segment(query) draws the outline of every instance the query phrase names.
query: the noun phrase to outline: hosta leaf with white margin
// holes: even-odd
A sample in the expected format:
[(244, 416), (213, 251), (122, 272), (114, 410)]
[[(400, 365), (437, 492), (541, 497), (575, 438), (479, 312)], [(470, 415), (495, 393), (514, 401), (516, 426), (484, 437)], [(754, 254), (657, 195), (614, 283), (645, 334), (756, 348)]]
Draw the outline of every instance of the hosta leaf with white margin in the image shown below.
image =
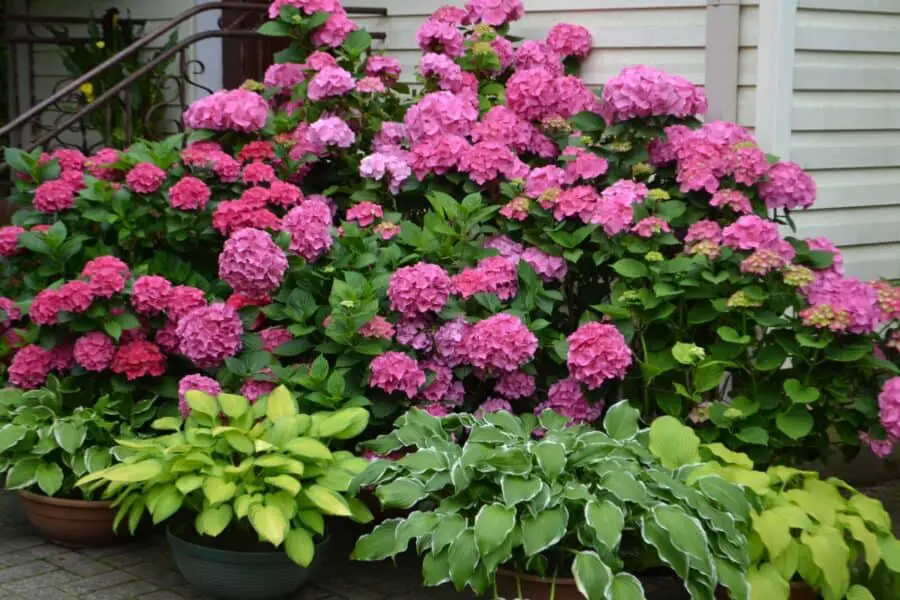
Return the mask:
[(646, 515), (640, 519), (641, 533), (644, 541), (654, 547), (662, 560), (671, 567), (674, 572), (682, 579), (687, 578), (689, 570), (689, 556), (677, 548), (672, 544), (668, 533), (658, 525), (652, 516)]
[(620, 440), (627, 439), (634, 436), (638, 432), (639, 412), (630, 405), (626, 399), (618, 402), (608, 409), (603, 421), (604, 430), (613, 438)]
[(449, 551), (449, 567), (450, 579), (457, 590), (462, 590), (473, 575), (479, 559), (479, 555), (474, 531), (467, 528), (458, 535), (451, 545)]
[(372, 561), (379, 561), (394, 555), (395, 539), (396, 530), (403, 519), (388, 519), (375, 527), (371, 533), (361, 536), (357, 541), (351, 556), (353, 560)]
[(0, 453), (4, 452), (17, 444), (25, 437), (28, 430), (24, 427), (13, 423), (9, 423), (0, 428)]
[(659, 526), (671, 535), (671, 542), (674, 547), (688, 555), (690, 567), (698, 571), (711, 581), (717, 581), (716, 566), (709, 548), (709, 541), (701, 524), (697, 519), (689, 515), (682, 509), (676, 506), (656, 505), (652, 511), (653, 517)]
[(516, 523), (516, 513), (514, 509), (498, 504), (484, 505), (475, 517), (474, 526), (475, 539), (480, 553), (484, 555), (489, 553), (500, 547), (512, 531)]
[(410, 508), (428, 495), (424, 484), (417, 480), (409, 478), (401, 478), (379, 487), (376, 490), (376, 495), (385, 507), (399, 508), (404, 509)]
[(62, 487), (64, 477), (63, 472), (59, 465), (52, 463), (41, 462), (37, 467), (35, 471), (35, 478), (38, 486), (45, 495), (49, 496), (54, 496)]
[(398, 464), (414, 473), (423, 473), (429, 471), (439, 471), (446, 470), (448, 467), (445, 456), (435, 449), (424, 449), (405, 456), (398, 460)]
[(625, 514), (622, 508), (608, 500), (593, 500), (585, 505), (585, 521), (593, 530), (599, 541), (611, 552), (615, 552), (620, 541), (625, 521)]
[(584, 551), (577, 554), (572, 565), (572, 571), (579, 592), (588, 600), (604, 600), (609, 597), (612, 588), (613, 574), (611, 570), (595, 552)]
[(85, 425), (77, 425), (69, 421), (59, 421), (53, 425), (52, 431), (55, 440), (61, 449), (70, 454), (73, 454), (81, 447), (85, 440), (87, 432)]
[(524, 477), (503, 475), (500, 482), (503, 500), (506, 505), (511, 506), (530, 500), (536, 496), (541, 490), (543, 483), (540, 479), (532, 477)]
[(559, 542), (568, 531), (568, 512), (564, 506), (559, 506), (544, 511), (535, 516), (526, 516), (521, 523), (523, 548), (526, 556), (532, 556)]
[(550, 481), (555, 481), (563, 471), (566, 464), (566, 454), (564, 446), (562, 444), (550, 441), (541, 441), (532, 447), (532, 451), (536, 457), (539, 467)]
[(645, 600), (645, 593), (642, 585), (638, 579), (629, 573), (621, 572), (616, 574), (613, 578), (609, 596), (610, 600)]
[(461, 516), (457, 514), (440, 514), (438, 523), (433, 533), (431, 548), (433, 553), (437, 553), (450, 546), (452, 542), (466, 527), (466, 520)]
[(749, 600), (750, 596), (750, 586), (745, 571), (734, 564), (720, 559), (716, 559), (716, 563), (718, 578), (721, 585), (727, 588), (730, 592), (731, 600)]

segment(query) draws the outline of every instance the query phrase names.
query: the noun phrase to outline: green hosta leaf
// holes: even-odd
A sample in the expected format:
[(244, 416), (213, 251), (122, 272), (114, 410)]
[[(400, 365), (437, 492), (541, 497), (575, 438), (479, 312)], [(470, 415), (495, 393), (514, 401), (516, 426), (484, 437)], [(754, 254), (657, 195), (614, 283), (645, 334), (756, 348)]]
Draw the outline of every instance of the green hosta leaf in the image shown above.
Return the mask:
[(443, 471), (447, 470), (446, 458), (433, 448), (428, 448), (406, 455), (396, 463), (413, 473), (424, 473), (428, 471)]
[(59, 465), (52, 463), (46, 463), (42, 462), (37, 467), (35, 473), (35, 478), (38, 485), (43, 492), (48, 496), (53, 496), (61, 489), (63, 481), (63, 472)]
[(376, 490), (376, 495), (385, 507), (401, 508), (404, 509), (410, 508), (428, 495), (425, 485), (420, 481), (407, 478), (398, 478), (387, 484), (379, 486)]
[(696, 569), (711, 581), (716, 581), (716, 571), (706, 534), (699, 520), (687, 514), (683, 509), (674, 506), (658, 505), (652, 509), (653, 516), (659, 526), (669, 534), (672, 545), (689, 556), (689, 562), (692, 568)]
[(206, 508), (198, 515), (195, 523), (198, 533), (212, 537), (216, 537), (222, 533), (230, 523), (234, 515), (231, 504), (222, 504), (217, 506), (211, 506)]
[(449, 552), (445, 552), (438, 553), (428, 553), (424, 555), (422, 569), (423, 581), (424, 585), (430, 587), (441, 585), (450, 581), (449, 560)]
[(394, 553), (401, 553), (406, 550), (411, 540), (415, 539), (419, 540), (433, 531), (440, 518), (435, 512), (423, 512), (417, 511), (410, 514), (398, 527), (396, 531)]
[(753, 527), (768, 551), (769, 557), (777, 557), (791, 543), (792, 537), (789, 523), (785, 520), (783, 516), (776, 511), (765, 511), (753, 517)]
[(887, 568), (896, 573), (900, 573), (900, 542), (891, 535), (884, 535), (879, 537), (879, 543), (884, 563)]
[(637, 578), (629, 573), (621, 572), (614, 576), (610, 590), (610, 600), (645, 600), (645, 593), (641, 583)]
[(233, 419), (241, 418), (250, 408), (250, 404), (247, 398), (239, 395), (222, 393), (218, 397), (218, 401), (222, 411), (229, 417)]
[(644, 484), (636, 479), (634, 475), (626, 471), (613, 471), (605, 475), (603, 479), (603, 487), (621, 501), (643, 505), (650, 501), (647, 489)]
[(478, 562), (479, 556), (473, 529), (467, 529), (460, 533), (450, 546), (449, 555), (449, 571), (450, 579), (458, 591), (462, 590), (474, 573)]
[(200, 475), (186, 475), (178, 479), (175, 484), (179, 491), (184, 495), (186, 495), (200, 488), (204, 481), (204, 476)]
[(453, 541), (466, 527), (466, 519), (457, 514), (440, 514), (440, 519), (433, 533), (431, 546), (433, 553), (438, 553), (449, 546)]
[(135, 483), (143, 481), (147, 481), (157, 478), (163, 471), (163, 466), (160, 461), (153, 459), (148, 459), (129, 464), (116, 465), (107, 470), (92, 474), (81, 480), (82, 482), (102, 478), (112, 482), (123, 483)]
[(532, 499), (540, 492), (543, 484), (540, 479), (532, 479), (515, 476), (505, 475), (501, 477), (501, 489), (504, 502), (507, 506), (513, 506)]
[(817, 388), (804, 386), (798, 379), (789, 379), (784, 382), (783, 387), (784, 391), (793, 402), (800, 404), (812, 404), (820, 397), (820, 393)]
[(787, 413), (776, 416), (776, 425), (780, 431), (792, 439), (797, 440), (804, 438), (812, 432), (814, 425), (814, 419), (804, 406), (793, 406)]
[(848, 505), (851, 510), (860, 516), (867, 522), (876, 527), (878, 531), (887, 532), (891, 531), (891, 518), (880, 501), (861, 494), (855, 494), (848, 500)]
[(801, 542), (810, 550), (813, 563), (821, 570), (824, 581), (830, 589), (831, 595), (836, 598), (842, 598), (850, 586), (850, 571), (849, 567), (850, 551), (839, 530), (829, 527), (820, 527), (815, 534), (805, 532), (801, 533)]
[(532, 459), (522, 448), (502, 448), (495, 451), (487, 460), (487, 464), (496, 469), (502, 473), (510, 475), (526, 475), (532, 470)]
[(622, 509), (608, 500), (593, 500), (585, 505), (585, 519), (587, 523), (594, 531), (598, 539), (610, 552), (615, 553), (624, 527), (625, 515)]
[(226, 441), (233, 449), (242, 454), (247, 455), (252, 455), (255, 450), (255, 446), (252, 440), (245, 435), (233, 431), (224, 433), (224, 437)]
[(848, 591), (846, 596), (846, 600), (877, 600), (868, 589), (860, 585), (852, 585)]
[(605, 416), (603, 422), (604, 429), (608, 435), (617, 440), (624, 440), (633, 437), (638, 431), (639, 412), (629, 404), (627, 400), (622, 400), (610, 407)]
[(524, 517), (521, 524), (523, 547), (526, 556), (532, 556), (558, 543), (567, 532), (568, 513), (563, 505), (541, 512), (535, 516)]
[(264, 478), (265, 483), (276, 487), (286, 491), (293, 496), (297, 496), (301, 489), (301, 483), (289, 475), (283, 474), (281, 475), (273, 476)]
[(217, 401), (210, 395), (198, 390), (190, 390), (185, 393), (185, 399), (192, 412), (197, 412), (212, 417), (217, 417), (220, 412)]
[(762, 564), (759, 569), (751, 569), (748, 576), (751, 592), (750, 596), (751, 600), (772, 600), (788, 598), (790, 594), (790, 587), (789, 582), (785, 580), (771, 564)]
[(579, 592), (588, 600), (606, 600), (609, 596), (613, 579), (613, 574), (609, 566), (604, 563), (595, 552), (582, 551), (577, 554), (572, 566), (572, 570)]
[(85, 426), (77, 426), (68, 421), (59, 421), (53, 427), (53, 435), (58, 445), (66, 452), (73, 455), (84, 442), (87, 432)]
[(750, 596), (750, 588), (745, 571), (746, 565), (742, 568), (739, 568), (733, 563), (719, 559), (716, 559), (717, 573), (720, 584), (726, 587), (730, 590), (730, 598), (733, 600), (749, 600)]
[(740, 466), (749, 469), (753, 469), (754, 464), (750, 458), (745, 454), (733, 451), (729, 449), (721, 443), (711, 443), (703, 445), (703, 450), (710, 453), (722, 463)]
[(182, 428), (183, 421), (181, 418), (175, 417), (163, 417), (155, 420), (151, 423), (151, 428), (158, 431), (178, 431)]
[(379, 561), (394, 555), (395, 536), (398, 525), (403, 521), (400, 519), (389, 519), (380, 524), (373, 529), (371, 533), (361, 536), (357, 541), (351, 556), (352, 560), (375, 561)]
[(285, 538), (285, 551), (290, 559), (302, 567), (307, 567), (311, 564), (315, 554), (315, 545), (312, 537), (310, 533), (304, 529), (300, 528), (290, 530)]
[(346, 501), (342, 496), (331, 490), (322, 486), (315, 484), (304, 488), (303, 492), (310, 501), (327, 515), (348, 517), (352, 514)]
[(19, 425), (10, 423), (0, 427), (0, 453), (4, 452), (14, 446), (24, 438), (27, 432), (27, 429)]
[(546, 441), (542, 441), (535, 445), (532, 450), (536, 457), (539, 466), (551, 482), (556, 480), (565, 468), (566, 462), (566, 451), (562, 444)]
[(620, 276), (627, 278), (637, 278), (646, 276), (649, 272), (645, 264), (635, 259), (623, 258), (614, 263), (612, 267)]
[(307, 528), (321, 535), (324, 535), (325, 529), (325, 522), (323, 514), (316, 510), (299, 510), (296, 514), (297, 519)]
[(665, 467), (673, 469), (686, 465), (700, 462), (700, 456), (699, 452), (700, 440), (690, 427), (685, 426), (677, 419), (671, 416), (664, 416), (655, 420), (651, 425), (649, 447), (652, 453), (659, 458)]
[[(363, 433), (368, 425), (370, 416), (369, 411), (361, 407), (350, 407), (342, 410), (336, 413), (324, 421), (320, 427), (320, 433), (321, 437), (331, 437), (344, 440), (351, 439), (356, 437)], [(339, 429), (332, 435), (325, 434), (326, 428), (332, 423), (339, 425)]]
[(332, 453), (323, 443), (313, 438), (305, 437), (300, 437), (290, 441), (284, 445), (283, 449), (292, 454), (305, 458), (315, 460), (332, 460)]
[(479, 551), (482, 555), (486, 555), (502, 545), (515, 526), (516, 522), (516, 510), (496, 503), (482, 507), (475, 518), (474, 527), (475, 540)]
[(209, 503), (213, 505), (219, 504), (231, 500), (237, 491), (237, 487), (235, 483), (216, 477), (208, 477), (203, 483), (202, 487), (204, 495)]
[(270, 393), (267, 400), (267, 416), (270, 420), (275, 421), (280, 418), (296, 416), (298, 411), (296, 402), (289, 390), (283, 384)]
[(668, 564), (672, 569), (680, 578), (685, 579), (688, 577), (689, 569), (689, 563), (688, 556), (673, 545), (667, 532), (659, 526), (653, 518), (646, 515), (640, 519), (642, 536), (644, 540), (655, 548), (661, 560)]
[(729, 514), (738, 520), (746, 522), (750, 519), (751, 506), (743, 490), (730, 482), (718, 476), (707, 476), (700, 479), (697, 484), (702, 491), (712, 500), (724, 507)]
[(259, 505), (249, 510), (249, 519), (252, 526), (259, 535), (261, 540), (266, 541), (277, 547), (282, 544), (289, 529), (289, 524), (283, 513), (279, 508), (272, 506), (261, 506)]

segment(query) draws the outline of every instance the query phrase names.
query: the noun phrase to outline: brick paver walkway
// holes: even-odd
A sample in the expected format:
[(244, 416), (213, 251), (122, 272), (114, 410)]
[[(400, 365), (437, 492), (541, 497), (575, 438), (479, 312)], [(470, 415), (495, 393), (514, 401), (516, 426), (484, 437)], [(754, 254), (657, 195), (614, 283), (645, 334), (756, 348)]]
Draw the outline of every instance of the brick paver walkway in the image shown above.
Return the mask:
[[(153, 536), (121, 546), (94, 550), (71, 551), (45, 542), (32, 531), (25, 520), (15, 494), (0, 491), (0, 600), (166, 600), (205, 599), (187, 584), (172, 562), (165, 540), (159, 536)], [(297, 595), (295, 600), (461, 600), (472, 597), (445, 588), (435, 589), (422, 589), (418, 563), (413, 558), (401, 560), (396, 568), (392, 563), (358, 563), (347, 560), (336, 560), (325, 568), (318, 580)], [(349, 551), (336, 555), (345, 557)]]

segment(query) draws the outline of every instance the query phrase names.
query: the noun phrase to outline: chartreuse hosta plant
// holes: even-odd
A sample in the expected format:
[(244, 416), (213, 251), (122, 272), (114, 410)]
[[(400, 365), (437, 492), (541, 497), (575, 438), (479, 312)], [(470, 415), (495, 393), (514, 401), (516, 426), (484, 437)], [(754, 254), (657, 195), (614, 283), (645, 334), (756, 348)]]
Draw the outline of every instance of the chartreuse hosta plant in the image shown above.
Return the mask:
[(120, 422), (111, 420), (107, 414), (108, 401), (102, 398), (94, 406), (70, 407), (65, 404), (59, 382), (55, 377), (51, 377), (46, 388), (28, 391), (10, 388), (0, 391), (0, 475), (5, 475), (5, 488), (11, 490), (29, 490), (49, 496), (76, 499), (86, 497), (75, 485), (77, 478), (108, 467), (112, 460), (111, 450), (115, 444), (114, 435), (119, 432)]
[(781, 466), (770, 467), (766, 472), (753, 471), (753, 464), (746, 455), (720, 452), (714, 457), (719, 461), (706, 464), (692, 472), (691, 479), (715, 474), (747, 487), (759, 498), (752, 517), (753, 527), (749, 546), (753, 566), (749, 576), (753, 600), (786, 600), (790, 595), (790, 581), (802, 580), (817, 590), (824, 600), (886, 600), (900, 598), (900, 543), (892, 533), (891, 518), (880, 502), (864, 495), (839, 479), (821, 480), (818, 473)]
[(734, 599), (750, 598), (746, 575), (749, 564), (746, 535), (750, 525), (751, 505), (741, 488), (716, 475), (689, 478), (694, 463), (700, 463), (699, 442), (688, 429), (670, 417), (659, 420), (649, 430), (639, 430), (638, 412), (623, 401), (608, 410), (601, 432), (584, 426), (566, 427), (567, 419), (553, 412), (517, 417), (507, 412), (488, 413), (482, 421), (466, 413), (437, 418), (415, 409), (399, 419), (395, 430), (371, 443), (377, 452), (411, 451), (398, 461), (375, 461), (354, 482), (354, 486), (372, 486), (384, 507), (417, 508), (407, 518), (387, 520), (357, 542), (353, 557), (363, 560), (379, 560), (402, 553), (413, 539), (423, 559), (423, 580), (428, 587), (450, 581), (460, 590), (467, 586), (480, 593), (496, 591), (493, 583), (498, 567), (553, 578), (573, 576), (581, 593), (588, 599), (638, 599), (646, 597), (636, 574), (666, 565), (680, 577), (693, 599), (710, 600), (719, 586), (728, 587)]
[(283, 548), (291, 559), (302, 566), (308, 566), (314, 557), (316, 537), (325, 535), (325, 517), (348, 517), (363, 523), (373, 518), (362, 502), (345, 494), (353, 477), (365, 468), (367, 462), (346, 451), (330, 451), (328, 441), (356, 438), (367, 426), (368, 414), (363, 408), (349, 408), (334, 412), (301, 415), (291, 394), (283, 385), (253, 405), (243, 396), (228, 394), (210, 395), (194, 390), (186, 395), (192, 412), (185, 422), (175, 418), (157, 419), (155, 429), (170, 432), (148, 439), (120, 440), (124, 462), (84, 478), (78, 483), (90, 490), (106, 487), (105, 496), (115, 499), (119, 521), (127, 518), (132, 531), (147, 511), (158, 524), (181, 512), (194, 517), (194, 528), (208, 546), (224, 534), (251, 544), (257, 539)]

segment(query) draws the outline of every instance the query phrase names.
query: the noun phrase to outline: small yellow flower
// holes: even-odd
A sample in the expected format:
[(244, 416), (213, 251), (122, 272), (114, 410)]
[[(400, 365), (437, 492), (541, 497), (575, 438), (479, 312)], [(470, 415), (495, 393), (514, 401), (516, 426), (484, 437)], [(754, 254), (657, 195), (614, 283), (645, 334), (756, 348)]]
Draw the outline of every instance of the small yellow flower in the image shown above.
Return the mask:
[(495, 52), (491, 45), (487, 42), (478, 42), (473, 45), (473, 52), (477, 55), (483, 56), (484, 55), (489, 55), (495, 53)]
[(102, 40), (100, 40), (96, 42), (95, 45), (97, 48), (101, 49), (105, 48), (105, 42)]
[(264, 87), (262, 83), (252, 79), (247, 79), (241, 86), (242, 89), (253, 91), (263, 91)]
[(94, 89), (92, 83), (85, 83), (80, 86), (80, 91), (84, 98), (87, 103), (93, 102), (95, 97), (94, 94)]
[(662, 189), (655, 188), (650, 190), (649, 189), (648, 197), (651, 201), (662, 200), (669, 200), (670, 196), (668, 192)]

